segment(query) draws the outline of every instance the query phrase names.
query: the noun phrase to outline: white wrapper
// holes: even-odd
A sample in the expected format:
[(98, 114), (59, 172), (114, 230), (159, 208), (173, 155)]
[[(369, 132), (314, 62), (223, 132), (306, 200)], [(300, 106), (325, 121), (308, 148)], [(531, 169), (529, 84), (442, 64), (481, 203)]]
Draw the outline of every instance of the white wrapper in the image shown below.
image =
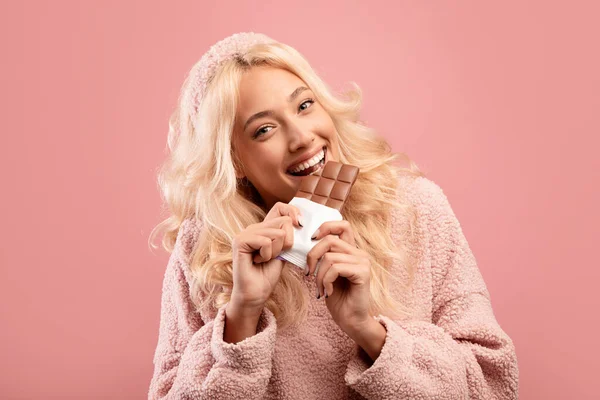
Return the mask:
[(297, 266), (302, 269), (305, 269), (307, 265), (307, 254), (321, 239), (314, 241), (310, 239), (314, 233), (324, 222), (331, 221), (342, 221), (343, 218), (340, 212), (336, 209), (316, 203), (308, 199), (299, 197), (294, 197), (289, 203), (299, 209), (302, 216), (303, 228), (298, 228), (294, 227), (294, 242), (292, 248), (281, 252), (278, 258), (285, 260)]

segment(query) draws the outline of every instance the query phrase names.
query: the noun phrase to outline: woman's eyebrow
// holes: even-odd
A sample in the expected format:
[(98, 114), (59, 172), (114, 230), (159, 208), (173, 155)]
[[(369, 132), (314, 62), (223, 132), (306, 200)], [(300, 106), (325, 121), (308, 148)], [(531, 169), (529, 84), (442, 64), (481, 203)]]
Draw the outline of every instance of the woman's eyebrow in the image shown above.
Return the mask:
[[(253, 121), (260, 118), (267, 116), (273, 116), (274, 114), (275, 113), (271, 110), (267, 110), (256, 113), (250, 117), (249, 117), (244, 126), (244, 130), (246, 130), (247, 126)], [(303, 91), (308, 90), (309, 90), (306, 86), (301, 86), (297, 88), (290, 95), (288, 98), (288, 102), (290, 103), (294, 101)]]
[(293, 102), (303, 91), (308, 90), (310, 90), (306, 87), (302, 86), (300, 86), (289, 96), (288, 101), (289, 102)]

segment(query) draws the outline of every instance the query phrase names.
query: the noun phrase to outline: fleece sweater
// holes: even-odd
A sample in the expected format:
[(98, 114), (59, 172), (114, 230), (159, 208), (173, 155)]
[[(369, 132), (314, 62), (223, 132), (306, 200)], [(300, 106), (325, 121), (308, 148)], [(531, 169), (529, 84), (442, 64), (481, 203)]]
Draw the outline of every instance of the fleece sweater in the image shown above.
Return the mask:
[[(410, 251), (419, 258), (414, 283), (407, 292), (394, 291), (395, 296), (411, 308), (413, 316), (395, 321), (385, 315), (374, 316), (387, 330), (384, 346), (374, 363), (333, 321), (323, 299), (317, 300), (315, 277), (305, 277), (306, 295), (310, 302), (308, 320), (298, 329), (278, 330), (276, 319), (266, 307), (262, 312), (256, 335), (234, 344), (223, 342), (225, 306), (213, 312), (195, 312), (190, 297), (189, 260), (202, 225), (194, 219), (186, 219), (180, 229), (164, 275), (158, 341), (153, 360), (154, 369), (149, 388), (149, 399), (399, 399), (518, 399), (518, 367), (514, 343), (496, 321), (487, 287), (459, 223), (442, 188), (427, 177), (402, 177), (399, 183), (406, 191), (406, 198), (418, 209), (417, 240), (410, 241)], [(403, 219), (392, 213), (392, 235), (394, 240), (404, 240), (399, 234)], [(403, 268), (393, 264), (391, 271), (401, 277), (407, 275)]]

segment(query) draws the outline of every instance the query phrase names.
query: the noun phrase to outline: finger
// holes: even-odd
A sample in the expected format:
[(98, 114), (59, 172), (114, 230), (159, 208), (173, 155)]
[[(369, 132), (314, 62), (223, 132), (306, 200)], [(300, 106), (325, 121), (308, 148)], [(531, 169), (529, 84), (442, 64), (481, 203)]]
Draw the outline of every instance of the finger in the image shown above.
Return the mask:
[(358, 285), (368, 285), (370, 280), (370, 270), (361, 264), (333, 263), (328, 269), (324, 275), (322, 280), (322, 284), (328, 296), (332, 295), (334, 286), (333, 283), (340, 277), (346, 278), (351, 284)]
[(292, 248), (293, 247), (294, 239), (294, 227), (293, 227), (291, 222), (290, 222), (283, 224), (282, 228), (285, 232), (285, 234), (283, 244), (283, 249), (287, 250)]
[(294, 230), (292, 218), (288, 216), (282, 216), (269, 220), (265, 220), (254, 228), (253, 229), (253, 233), (266, 226), (281, 229), (285, 231), (285, 237), (283, 242), (282, 249), (288, 249), (293, 246)]
[(285, 224), (293, 225), (293, 221), (292, 217), (288, 216), (280, 216), (268, 220), (266, 219), (260, 223), (251, 225), (247, 229), (253, 230), (260, 229), (265, 227), (280, 228)]
[(328, 235), (329, 234), (338, 235), (342, 240), (355, 246), (354, 232), (350, 223), (346, 219), (341, 221), (329, 221), (322, 224), (313, 235), (311, 238), (314, 240), (318, 240)]
[(263, 231), (257, 231), (257, 234), (261, 234), (270, 238), (271, 239), (270, 252), (268, 259), (262, 256), (263, 252), (261, 250), (260, 255), (255, 256), (255, 262), (257, 263), (269, 261), (271, 259), (277, 257), (281, 253), (286, 233), (284, 229), (278, 229), (268, 228)]
[(262, 239), (267, 239), (270, 241), (281, 235), (281, 229), (273, 228), (264, 228), (256, 230), (249, 232), (247, 232), (236, 239), (237, 243), (238, 251), (245, 253), (252, 253), (260, 249), (264, 242)]
[(285, 203), (281, 202), (277, 202), (270, 210), (267, 214), (264, 220), (268, 220), (282, 216), (288, 216), (292, 218), (294, 225), (302, 227), (302, 222), (300, 210), (296, 207), (292, 205)]
[(258, 250), (260, 255), (260, 259), (254, 259), (255, 262), (264, 262), (272, 258), (273, 250), (273, 241), (277, 239), (282, 239), (285, 234), (285, 230), (274, 228), (262, 228), (251, 232), (242, 238), (242, 245), (239, 250), (246, 253), (253, 253)]
[(317, 262), (325, 253), (330, 252), (352, 254), (358, 254), (359, 250), (352, 245), (342, 240), (338, 237), (334, 235), (328, 235), (313, 247), (307, 254), (307, 262), (309, 270), (309, 275), (315, 272)]
[(251, 255), (258, 250), (262, 257), (264, 258), (269, 256), (272, 239), (268, 237), (264, 236), (256, 235), (247, 235), (249, 236), (239, 238), (239, 243), (233, 243), (239, 253), (247, 254), (254, 259)]
[[(317, 298), (325, 294), (323, 284), (323, 279), (325, 275), (329, 269), (333, 264), (340, 263), (355, 264), (359, 264), (361, 260), (352, 255), (341, 253), (330, 253), (326, 253), (320, 261), (316, 272), (316, 276)], [(327, 295), (331, 294), (328, 290)]]
[(266, 262), (273, 258), (277, 257), (281, 253), (285, 236), (285, 231), (281, 229), (281, 235), (272, 240), (271, 245), (271, 254), (269, 259), (265, 259), (259, 254), (255, 255), (253, 261), (256, 263)]

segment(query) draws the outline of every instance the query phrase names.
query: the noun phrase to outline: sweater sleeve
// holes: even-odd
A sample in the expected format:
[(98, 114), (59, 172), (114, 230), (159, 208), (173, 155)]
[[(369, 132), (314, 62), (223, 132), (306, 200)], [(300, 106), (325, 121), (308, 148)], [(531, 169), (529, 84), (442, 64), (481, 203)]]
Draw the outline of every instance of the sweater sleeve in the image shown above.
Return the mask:
[(218, 309), (215, 319), (205, 324), (191, 301), (187, 273), (189, 253), (190, 230), (182, 227), (167, 266), (163, 282), (158, 343), (153, 357), (154, 370), (148, 393), (148, 399), (262, 399), (265, 393), (271, 376), (272, 359), (275, 345), (276, 321), (272, 313), (265, 307), (259, 321), (257, 334), (235, 344), (226, 343), (223, 339), (226, 305)]
[(369, 399), (518, 399), (518, 367), (514, 344), (495, 319), (488, 290), (458, 221), (442, 189), (428, 179), (425, 184), (425, 217), (428, 222), (429, 247), (431, 252), (433, 280), (433, 307), (432, 322), (417, 320), (395, 321), (381, 314), (375, 318), (387, 329), (386, 340), (379, 356), (373, 364), (359, 350), (349, 363), (345, 378), (349, 387)]

